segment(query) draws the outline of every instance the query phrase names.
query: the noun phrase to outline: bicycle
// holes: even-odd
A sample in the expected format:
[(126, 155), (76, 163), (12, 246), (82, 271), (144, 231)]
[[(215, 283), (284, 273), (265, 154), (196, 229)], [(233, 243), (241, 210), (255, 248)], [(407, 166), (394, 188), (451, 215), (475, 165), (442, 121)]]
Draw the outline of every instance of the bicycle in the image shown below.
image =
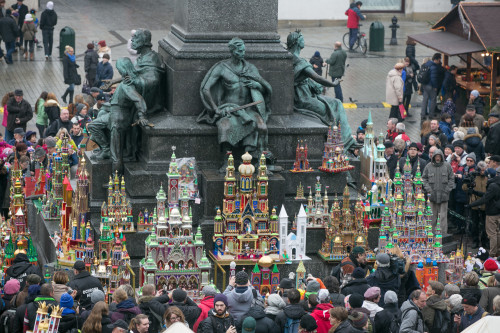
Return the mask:
[[(360, 29), (362, 26), (362, 24), (359, 24), (359, 27), (356, 41), (353, 46), (353, 50), (358, 50), (356, 49), (360, 48), (361, 53), (366, 54), (367, 50), (367, 46), (366, 35), (363, 31), (362, 33)], [(346, 48), (349, 49), (349, 32), (348, 32), (344, 34), (343, 39), (343, 43)]]

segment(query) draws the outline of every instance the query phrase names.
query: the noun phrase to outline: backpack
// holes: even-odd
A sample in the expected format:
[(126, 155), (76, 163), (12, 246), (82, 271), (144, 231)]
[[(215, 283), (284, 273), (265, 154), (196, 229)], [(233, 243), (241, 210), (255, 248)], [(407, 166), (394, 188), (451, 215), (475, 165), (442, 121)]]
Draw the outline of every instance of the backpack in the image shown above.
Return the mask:
[(300, 319), (296, 319), (288, 318), (287, 316), (286, 325), (285, 323), (284, 333), (298, 333), (299, 326), (300, 322)]
[(430, 83), (431, 77), (431, 70), (430, 66), (423, 64), (417, 76), (417, 81), (420, 83), (425, 85)]
[(434, 319), (432, 328), (427, 332), (432, 333), (442, 333), (450, 331), (451, 316), (449, 312), (447, 311), (435, 310)]
[(10, 309), (3, 312), (0, 316), (0, 333), (14, 333), (14, 327), (13, 329), (16, 312), (16, 310), (14, 309)]
[(397, 314), (396, 314), (392, 317), (391, 322), (389, 328), (389, 332), (392, 333), (399, 333), (400, 329), (401, 321), (401, 315)]

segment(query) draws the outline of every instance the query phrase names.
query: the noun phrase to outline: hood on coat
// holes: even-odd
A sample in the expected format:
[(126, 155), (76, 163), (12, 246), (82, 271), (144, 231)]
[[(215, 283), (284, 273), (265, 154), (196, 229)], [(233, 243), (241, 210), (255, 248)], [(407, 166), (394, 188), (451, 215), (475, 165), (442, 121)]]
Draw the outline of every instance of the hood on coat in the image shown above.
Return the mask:
[(313, 314), (319, 318), (324, 321), (328, 321), (330, 316), (329, 313), (329, 309), (333, 308), (333, 305), (332, 305), (328, 303), (322, 303), (317, 305), (313, 312)]
[(300, 319), (306, 312), (301, 304), (293, 304), (286, 306), (283, 311), (288, 318), (295, 319)]
[(443, 160), (439, 163), (443, 163), (445, 160), (444, 154), (443, 153), (440, 149), (436, 149), (434, 152), (432, 159), (432, 163), (436, 163), (435, 158), (435, 156), (440, 155), (442, 159)]
[(408, 300), (404, 302), (401, 307), (401, 311), (402, 313), (407, 309), (408, 309), (412, 308), (420, 312), (420, 309), (410, 300)]
[(141, 296), (138, 300), (138, 304), (148, 303), (149, 302), (154, 298), (156, 297), (152, 295), (147, 295), (149, 296)]
[(241, 303), (248, 303), (253, 297), (253, 295), (252, 288), (247, 288), (247, 290), (246, 291), (242, 293), (238, 293), (233, 289), (231, 292), (231, 296), (236, 302)]
[(214, 308), (214, 296), (205, 296), (200, 302), (201, 304), (210, 308)]
[(50, 100), (47, 100), (44, 104), (45, 107), (56, 106), (60, 107), (59, 103), (58, 102), (58, 101), (52, 99), (48, 99)]
[(266, 315), (264, 310), (265, 309), (260, 306), (252, 306), (247, 313), (247, 315), (252, 317), (257, 320), (262, 318), (266, 317)]
[(396, 278), (396, 280), (398, 276), (392, 273), (391, 269), (387, 267), (380, 267), (374, 272), (375, 276), (378, 280), (380, 283), (384, 283), (391, 282)]
[(474, 148), (478, 146), (481, 142), (481, 135), (476, 133), (472, 134), (469, 134), (464, 137), (464, 141), (468, 147), (469, 148)]
[(52, 283), (52, 286), (55, 293), (57, 292), (66, 293), (68, 291), (69, 287), (65, 285), (61, 284)]
[(399, 72), (399, 71), (395, 69), (391, 69), (388, 74), (388, 77), (393, 77), (397, 76), (401, 77), (401, 75), (402, 77), (401, 72)]
[(7, 273), (9, 276), (13, 277), (17, 277), (27, 270), (31, 265), (26, 254), (22, 253), (19, 253), (14, 260), (12, 266), (8, 268)]
[(367, 282), (366, 278), (360, 278), (362, 279), (357, 279), (349, 281), (343, 288), (344, 288), (357, 285), (363, 285), (367, 284)]
[(436, 295), (432, 295), (427, 299), (426, 304), (429, 307), (433, 309), (443, 311), (447, 310), (447, 306), (445, 300), (441, 299), (440, 297)]

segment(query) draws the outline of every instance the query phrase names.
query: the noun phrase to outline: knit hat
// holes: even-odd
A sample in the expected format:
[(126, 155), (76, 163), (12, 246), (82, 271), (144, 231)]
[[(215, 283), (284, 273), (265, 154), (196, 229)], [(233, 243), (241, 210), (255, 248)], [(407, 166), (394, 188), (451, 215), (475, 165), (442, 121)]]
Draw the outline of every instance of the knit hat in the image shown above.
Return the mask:
[(315, 51), (314, 55), (312, 56), (316, 57), (320, 57), (320, 52), (319, 51)]
[(105, 301), (105, 296), (103, 292), (104, 291), (98, 290), (100, 289), (94, 289), (90, 295), (92, 305), (93, 304), (95, 304), (100, 301)]
[[(45, 143), (48, 149), (49, 148), (54, 148), (56, 146), (56, 142), (54, 138), (52, 137), (46, 137), (45, 139)], [(81, 261), (80, 259), (79, 261)]]
[(380, 267), (390, 267), (390, 257), (388, 254), (384, 253), (378, 253), (376, 257), (377, 266)]
[(46, 5), (46, 9), (51, 10), (53, 10), (54, 6), (54, 3), (52, 1), (48, 1)]
[(40, 294), (40, 285), (36, 284), (34, 285), (30, 285), (28, 289), (28, 295), (32, 296), (36, 296)]
[(365, 249), (364, 248), (360, 246), (355, 246), (357, 247), (354, 247), (351, 253), (354, 255), (361, 254), (365, 253)]
[(41, 279), (39, 275), (35, 274), (31, 274), (27, 276), (26, 283), (31, 286), (32, 285), (38, 285), (41, 281)]
[(361, 133), (365, 134), (365, 129), (358, 128), (356, 133), (358, 134)]
[(381, 291), (379, 287), (370, 287), (369, 290), (368, 288), (364, 294), (364, 298), (367, 299), (371, 299), (375, 298), (381, 294)]
[(25, 21), (30, 22), (34, 21), (33, 20), (33, 18), (31, 14), (26, 14), (25, 17)]
[(494, 112), (492, 113), (491, 114), (490, 112), (489, 117), (500, 118), (500, 113)]
[(11, 279), (5, 284), (4, 289), (4, 293), (8, 295), (13, 295), (20, 291), (20, 282), (16, 279)]
[(479, 94), (478, 90), (472, 90), (471, 92), (471, 96), (472, 95), (477, 98), (477, 96), (478, 98), (480, 94)]
[(485, 261), (489, 258), (489, 252), (485, 249), (482, 247), (480, 247), (477, 254), (476, 253), (476, 258), (480, 259), (481, 260), (484, 262)]
[(466, 295), (466, 298), (463, 298), (461, 304), (464, 304), (472, 306), (477, 306), (478, 302), (476, 298), (472, 296), (468, 295)]
[(98, 45), (102, 47), (106, 47), (106, 43), (105, 40), (102, 40), (98, 42)]
[(101, 92), (96, 98), (96, 101), (105, 101), (106, 99), (105, 95)]
[(290, 289), (294, 288), (293, 282), (292, 280), (287, 278), (282, 278), (284, 279), (281, 279), (279, 286), (280, 289)]
[(356, 267), (351, 275), (354, 279), (360, 279), (365, 278), (366, 274), (366, 272), (360, 267)]
[(368, 316), (364, 313), (355, 311), (350, 315), (349, 314), (348, 318), (351, 322), (352, 326), (356, 328), (364, 328), (368, 321)]
[(235, 276), (235, 281), (236, 285), (241, 285), (239, 286), (247, 285), (247, 284), (249, 280), (248, 274), (244, 271), (239, 271)]
[(394, 291), (390, 290), (386, 292), (384, 296), (384, 302), (385, 304), (392, 303), (398, 303), (398, 297), (396, 293)]
[(309, 314), (304, 314), (300, 320), (300, 327), (305, 330), (311, 332), (317, 329), (319, 327), (318, 326), (314, 317), (313, 317)]
[(454, 148), (452, 144), (447, 144), (447, 146), (446, 144), (444, 148), (448, 148), (452, 150), (452, 152)]
[(493, 272), (497, 271), (499, 269), (498, 265), (495, 260), (494, 260), (490, 258), (484, 262), (484, 268), (486, 271)]
[(228, 304), (228, 300), (226, 295), (222, 294), (217, 294), (216, 296), (215, 294), (214, 301), (214, 307), (216, 303), (220, 301), (224, 303), (226, 306), (227, 308)]
[(86, 108), (85, 104), (81, 103), (79, 103), (76, 105), (76, 109), (77, 113), (81, 112), (82, 111), (85, 106)]
[(458, 294), (453, 294), (448, 298), (448, 302), (449, 302), (451, 308), (454, 308), (461, 304), (462, 304), (462, 299), (463, 299), (462, 295)]
[(26, 140), (30, 140), (31, 136), (35, 135), (36, 137), (36, 132), (34, 131), (27, 131), (25, 135)]
[[(85, 268), (85, 264), (82, 260), (78, 260), (74, 263), (73, 268), (79, 271), (83, 271)], [(48, 144), (47, 145), (48, 147)]]
[(453, 147), (456, 148), (454, 147), (459, 147), (463, 149), (464, 149), (464, 141), (462, 140), (457, 140), (453, 142)]
[(490, 157), (490, 161), (494, 161), (495, 162), (500, 163), (500, 155), (494, 155)]
[(183, 302), (185, 301), (187, 297), (187, 292), (182, 289), (178, 288), (174, 290), (172, 294), (173, 301), (178, 302)]
[(367, 125), (368, 119), (364, 119), (361, 123), (360, 126), (361, 128), (366, 129)]
[(256, 325), (256, 320), (252, 317), (248, 317), (243, 321), (242, 328), (242, 333), (255, 333)]
[(60, 304), (61, 307), (68, 308), (72, 308), (74, 304), (74, 301), (71, 295), (67, 293), (65, 293), (61, 295)]
[(23, 96), (23, 90), (21, 89), (16, 89), (14, 93), (15, 96)]
[(362, 295), (355, 293), (353, 294), (351, 294), (349, 298), (349, 303), (352, 309), (353, 308), (361, 308), (363, 304), (364, 301), (364, 297)]
[(306, 292), (310, 292), (315, 293), (319, 292), (319, 291), (321, 287), (318, 281), (316, 280), (312, 280), (310, 281), (309, 281), (306, 288)]
[(203, 295), (208, 296), (215, 296), (218, 292), (213, 286), (207, 285), (208, 286), (204, 286), (201, 292)]
[(412, 144), (411, 142), (408, 148), (408, 149), (415, 148), (418, 150), (418, 146), (416, 142), (412, 142)]
[(322, 303), (326, 302), (329, 298), (329, 291), (326, 289), (320, 289), (317, 295), (318, 296), (318, 300)]
[(24, 136), (25, 136), (26, 133), (24, 132), (23, 128), (15, 128), (14, 130), (14, 134), (18, 134)]

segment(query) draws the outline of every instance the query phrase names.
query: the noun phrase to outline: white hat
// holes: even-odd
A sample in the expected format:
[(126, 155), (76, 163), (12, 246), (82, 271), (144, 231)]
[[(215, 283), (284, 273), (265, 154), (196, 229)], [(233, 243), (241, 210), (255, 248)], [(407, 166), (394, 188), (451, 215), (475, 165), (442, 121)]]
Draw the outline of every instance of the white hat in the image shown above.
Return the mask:
[(46, 5), (46, 8), (50, 10), (53, 10), (54, 6), (54, 3), (52, 1), (48, 1)]
[(31, 22), (32, 20), (33, 22), (33, 18), (31, 14), (26, 14), (25, 17), (25, 21)]

